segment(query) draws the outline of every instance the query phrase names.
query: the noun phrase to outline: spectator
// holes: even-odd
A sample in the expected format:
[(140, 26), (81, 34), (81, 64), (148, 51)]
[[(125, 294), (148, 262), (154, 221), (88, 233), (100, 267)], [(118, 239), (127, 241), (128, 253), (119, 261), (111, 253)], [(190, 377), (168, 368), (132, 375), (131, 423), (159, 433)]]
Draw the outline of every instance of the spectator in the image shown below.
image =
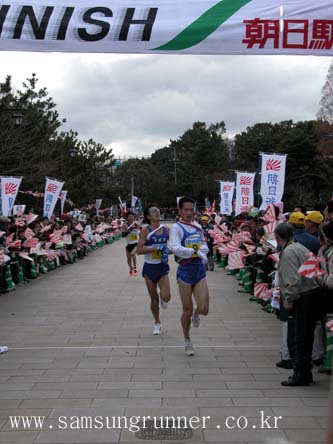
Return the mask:
[(279, 273), (281, 296), (284, 308), (288, 312), (291, 323), (288, 322), (288, 346), (293, 364), (294, 372), (292, 376), (281, 383), (284, 386), (306, 386), (313, 381), (312, 374), (312, 350), (316, 320), (316, 306), (320, 291), (319, 284), (314, 280), (308, 279), (299, 275), (298, 270), (308, 257), (309, 250), (299, 243), (293, 241), (294, 229), (290, 223), (281, 223), (276, 227), (275, 232), (276, 240), (281, 249), (280, 259), (278, 269)]

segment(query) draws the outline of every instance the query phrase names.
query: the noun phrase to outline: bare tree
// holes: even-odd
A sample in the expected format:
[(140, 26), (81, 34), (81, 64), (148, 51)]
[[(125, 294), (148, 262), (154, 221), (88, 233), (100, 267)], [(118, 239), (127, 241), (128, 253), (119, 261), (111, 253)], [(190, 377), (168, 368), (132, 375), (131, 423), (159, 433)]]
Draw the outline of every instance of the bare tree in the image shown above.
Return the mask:
[(333, 60), (328, 71), (325, 83), (322, 89), (322, 94), (320, 102), (320, 106), (319, 110), (317, 114), (317, 119), (328, 122), (328, 123), (333, 124)]

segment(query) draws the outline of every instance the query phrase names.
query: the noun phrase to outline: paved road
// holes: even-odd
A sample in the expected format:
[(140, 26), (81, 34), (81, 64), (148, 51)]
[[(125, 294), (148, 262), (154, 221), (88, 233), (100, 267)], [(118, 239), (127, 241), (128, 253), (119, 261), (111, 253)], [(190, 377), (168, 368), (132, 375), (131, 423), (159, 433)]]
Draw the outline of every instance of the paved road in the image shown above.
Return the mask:
[[(125, 415), (128, 421), (134, 416), (210, 416), (205, 429), (201, 427), (194, 431), (192, 438), (178, 442), (213, 443), (267, 443), (275, 439), (274, 443), (324, 443), (328, 400), (328, 377), (315, 375), (316, 385), (302, 388), (284, 388), (279, 384), (289, 373), (274, 366), (279, 358), (280, 325), (273, 315), (263, 312), (257, 304), (248, 302), (248, 296), (237, 292), (237, 281), (220, 269), (209, 273), (211, 300), (210, 314), (192, 336), (196, 354), (193, 358), (184, 354), (179, 318), (180, 307), (175, 280), (175, 266), (172, 262), (171, 277), (173, 298), (168, 309), (162, 313), (163, 333), (160, 337), (152, 336), (153, 324), (144, 283), (141, 277), (129, 278), (122, 240), (91, 253), (84, 261), (61, 268), (13, 292), (0, 297), (0, 343), (10, 347), (9, 353), (0, 356), (0, 443), (14, 444), (146, 442), (127, 429), (77, 430), (76, 416), (115, 417)], [(12, 430), (8, 415), (37, 415), (46, 417), (42, 431), (35, 426), (30, 430)], [(248, 427), (244, 430), (227, 428), (225, 422), (228, 416), (248, 418)], [(260, 428), (262, 411), (265, 416), (284, 416), (277, 423), (277, 429)], [(154, 444), (176, 442), (160, 439), (147, 441)], [(69, 427), (71, 416), (73, 430), (62, 430), (57, 427)], [(264, 426), (275, 426), (272, 417)], [(236, 426), (231, 418), (228, 426)]]

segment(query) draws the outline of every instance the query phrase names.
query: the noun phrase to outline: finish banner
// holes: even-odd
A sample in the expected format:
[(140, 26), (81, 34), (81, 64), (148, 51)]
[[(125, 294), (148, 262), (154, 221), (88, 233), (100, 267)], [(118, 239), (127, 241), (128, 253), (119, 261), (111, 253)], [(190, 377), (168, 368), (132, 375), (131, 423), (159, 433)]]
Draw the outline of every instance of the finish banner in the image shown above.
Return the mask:
[(69, 3), (63, 0), (3, 0), (0, 4), (0, 50), (9, 51), (135, 53), (237, 54), (287, 54), (333, 56), (333, 34), (332, 30), (333, 2), (328, 0), (280, 0), (188, 0), (184, 1), (174, 0), (76, 0)]

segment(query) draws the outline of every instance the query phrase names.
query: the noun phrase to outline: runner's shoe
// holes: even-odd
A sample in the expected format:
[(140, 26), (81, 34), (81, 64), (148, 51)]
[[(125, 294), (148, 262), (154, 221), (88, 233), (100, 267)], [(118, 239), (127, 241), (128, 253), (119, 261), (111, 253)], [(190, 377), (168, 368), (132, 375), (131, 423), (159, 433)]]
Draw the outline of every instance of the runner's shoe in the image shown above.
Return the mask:
[(194, 351), (193, 347), (191, 343), (185, 343), (185, 352), (187, 355), (188, 356), (194, 356)]
[(161, 324), (155, 324), (153, 332), (153, 335), (160, 335), (161, 333)]
[(198, 328), (200, 324), (200, 317), (198, 316), (192, 316), (192, 324), (194, 328)]
[(129, 274), (130, 277), (134, 276), (133, 275), (133, 269), (130, 269)]
[(160, 305), (163, 310), (166, 310), (168, 307), (168, 302), (167, 302), (162, 299), (160, 299)]
[(133, 276), (138, 276), (138, 273), (136, 269), (134, 267), (133, 272)]

